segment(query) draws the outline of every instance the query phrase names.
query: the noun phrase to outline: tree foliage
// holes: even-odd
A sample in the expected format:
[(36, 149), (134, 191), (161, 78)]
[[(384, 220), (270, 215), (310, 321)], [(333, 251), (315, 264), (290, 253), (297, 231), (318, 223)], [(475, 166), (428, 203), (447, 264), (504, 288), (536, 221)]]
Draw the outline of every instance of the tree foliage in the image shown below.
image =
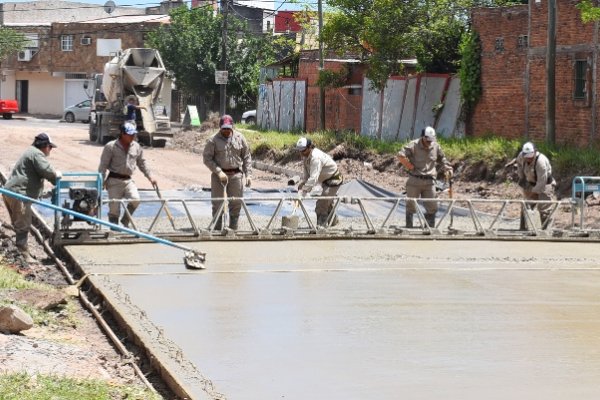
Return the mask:
[(16, 53), (24, 48), (26, 44), (27, 40), (23, 34), (17, 32), (10, 28), (0, 26), (0, 62), (4, 61), (7, 57)]
[[(222, 26), (222, 16), (214, 14), (212, 10), (206, 7), (201, 7), (190, 9), (181, 6), (170, 13), (171, 23), (149, 34), (147, 44), (159, 50), (167, 68), (173, 73), (178, 87), (189, 94), (202, 96), (209, 100), (209, 108), (216, 109), (219, 87), (215, 82), (215, 71), (220, 70)], [(288, 49), (290, 45), (288, 40), (267, 35), (261, 36), (250, 34), (245, 24), (239, 20), (230, 16), (228, 20), (227, 61), (228, 80), (227, 91), (228, 97), (233, 97), (239, 104), (253, 104), (257, 91), (260, 68), (274, 61), (277, 54)]]
[(327, 0), (333, 9), (321, 37), (328, 49), (335, 49), (340, 53), (352, 54), (359, 57), (367, 63), (369, 67), (367, 74), (376, 88), (383, 89), (388, 77), (402, 72), (402, 64), (398, 61), (416, 57), (421, 70), (428, 72), (456, 72), (460, 66), (461, 55), (459, 49), (462, 36), (468, 29), (471, 8), (475, 6), (502, 6), (525, 3), (528, 1), (483, 0)]
[(595, 7), (591, 0), (581, 0), (576, 7), (580, 10), (581, 14), (582, 21), (586, 23), (600, 20), (600, 7)]

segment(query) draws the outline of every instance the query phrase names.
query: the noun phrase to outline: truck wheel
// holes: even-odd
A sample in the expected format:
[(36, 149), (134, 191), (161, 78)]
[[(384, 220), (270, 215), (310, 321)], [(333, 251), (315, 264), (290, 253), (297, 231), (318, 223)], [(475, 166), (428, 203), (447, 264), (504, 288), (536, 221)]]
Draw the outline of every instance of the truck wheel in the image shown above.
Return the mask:
[(13, 115), (14, 114), (6, 113), (4, 114), (3, 115), (3, 119), (12, 119)]
[(97, 142), (98, 138), (95, 125), (90, 125), (89, 130), (89, 138), (90, 142)]

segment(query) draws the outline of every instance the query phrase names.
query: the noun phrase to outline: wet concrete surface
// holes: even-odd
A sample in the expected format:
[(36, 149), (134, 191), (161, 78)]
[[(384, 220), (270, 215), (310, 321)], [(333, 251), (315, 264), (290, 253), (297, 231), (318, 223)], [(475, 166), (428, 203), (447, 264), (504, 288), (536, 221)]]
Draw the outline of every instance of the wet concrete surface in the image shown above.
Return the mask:
[(401, 240), (323, 241), (299, 241), (187, 243), (207, 253), (207, 271), (185, 271), (181, 250), (152, 244), (97, 246), (68, 246), (69, 250), (116, 308), (176, 377), (179, 385), (193, 398), (264, 399), (484, 399), (597, 399), (600, 393), (600, 256), (596, 243)]

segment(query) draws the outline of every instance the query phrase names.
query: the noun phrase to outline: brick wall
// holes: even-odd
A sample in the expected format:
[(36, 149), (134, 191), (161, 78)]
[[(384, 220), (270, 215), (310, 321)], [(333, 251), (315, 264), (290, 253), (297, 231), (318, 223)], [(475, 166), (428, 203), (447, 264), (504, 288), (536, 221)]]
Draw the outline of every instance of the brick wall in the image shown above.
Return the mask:
[[(340, 131), (351, 130), (360, 133), (361, 115), (362, 94), (350, 94), (349, 88), (336, 88), (326, 90), (325, 97), (325, 116), (326, 128), (331, 130)], [(319, 88), (317, 85), (319, 61), (316, 59), (308, 57), (300, 60), (299, 67), (298, 78), (307, 80), (306, 119), (306, 130), (310, 132), (318, 130), (320, 125)], [(347, 84), (362, 84), (362, 77), (364, 70), (362, 66), (348, 67), (348, 65), (355, 65), (334, 61), (329, 61), (325, 63), (325, 69), (329, 70), (338, 71), (342, 70), (345, 66), (350, 69), (350, 75)]]
[[(527, 5), (496, 9), (476, 9), (473, 13), (473, 26), (480, 36), (482, 43), (482, 96), (469, 122), (469, 133), (476, 136), (492, 133), (511, 138), (528, 138), (536, 142), (544, 141), (546, 134), (546, 83), (547, 1)], [(591, 87), (591, 72), (588, 76), (587, 97), (583, 99), (574, 99), (575, 79), (575, 60), (588, 60), (591, 71), (594, 60), (594, 24), (583, 24), (572, 0), (557, 0), (556, 71), (556, 143), (567, 143), (579, 146), (588, 146), (597, 143), (599, 120), (593, 121), (593, 108), (597, 106), (594, 99), (597, 88)], [(519, 35), (528, 35), (528, 48), (519, 47)], [(503, 50), (496, 49), (499, 38), (503, 39)]]
[(473, 27), (479, 33), (482, 47), (481, 70), (482, 96), (476, 106), (469, 125), (470, 133), (476, 136), (480, 136), (490, 133), (499, 134), (506, 137), (515, 138), (523, 136), (526, 130), (525, 118), (526, 112), (526, 88), (524, 79), (526, 70), (526, 48), (518, 47), (518, 40), (520, 35), (528, 35), (527, 22), (528, 14), (526, 5), (510, 8), (478, 9), (473, 12)]

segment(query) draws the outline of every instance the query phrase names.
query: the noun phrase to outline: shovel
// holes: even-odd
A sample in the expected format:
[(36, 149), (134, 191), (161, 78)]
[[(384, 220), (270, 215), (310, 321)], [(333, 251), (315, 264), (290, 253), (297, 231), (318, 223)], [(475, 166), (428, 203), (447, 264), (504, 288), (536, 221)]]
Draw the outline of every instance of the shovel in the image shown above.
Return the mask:
[[(175, 229), (176, 229), (173, 217), (168, 207), (166, 202), (164, 202), (164, 207), (163, 207), (168, 218), (174, 230)], [(153, 186), (159, 199), (162, 200), (162, 197), (159, 189), (157, 184), (154, 183)]]

